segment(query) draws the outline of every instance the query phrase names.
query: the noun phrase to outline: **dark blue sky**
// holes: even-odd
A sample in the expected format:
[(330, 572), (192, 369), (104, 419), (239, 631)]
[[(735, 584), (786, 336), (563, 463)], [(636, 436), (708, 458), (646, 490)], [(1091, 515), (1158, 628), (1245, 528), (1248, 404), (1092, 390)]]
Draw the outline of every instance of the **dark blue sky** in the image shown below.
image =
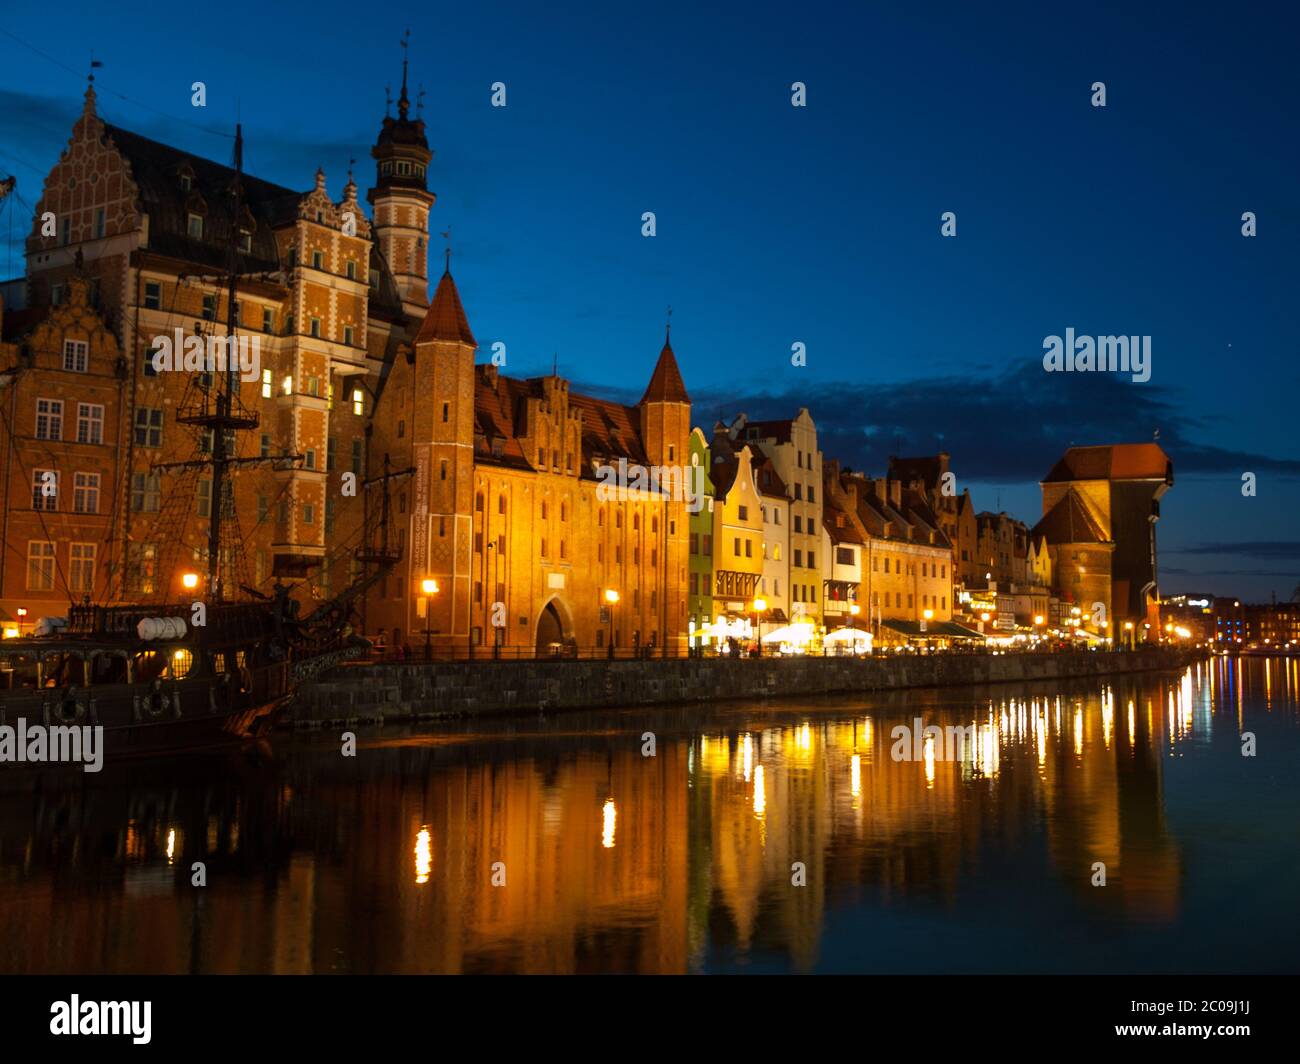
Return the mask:
[[(564, 4), (384, 5), (225, 3), (160, 18), (156, 6), (8, 2), (0, 19), (0, 171), (14, 174), (29, 205), (76, 119), (91, 48), (99, 59), (100, 111), (114, 123), (226, 162), (231, 142), (187, 123), (226, 130), (242, 116), (250, 172), (304, 190), (321, 164), (337, 197), (352, 155), (364, 190), (388, 82), (398, 89), (402, 30), (411, 28), (411, 85), (424, 85), (436, 232), (452, 224), (455, 276), (481, 348), (504, 341), (511, 374), (560, 370), (591, 390), (638, 398), (661, 344), (666, 305), (673, 305), (674, 344), (702, 425), (735, 413), (790, 414), (807, 405), (821, 426), (826, 455), (881, 473), (888, 454), (946, 450), (981, 510), (1001, 507), (1032, 523), (1039, 515), (1038, 479), (1069, 444), (1160, 439), (1176, 465), (1159, 530), (1162, 589), (1287, 598), (1300, 580), (1300, 450), (1296, 446), (1300, 129), (1295, 17), (1283, 4), (1137, 11), (1134, 5), (1085, 4), (1050, 13), (1041, 5), (912, 5), (893, 13), (814, 4), (661, 5), (615, 12)], [(1072, 326), (1081, 334), (1150, 334), (1152, 379), (1045, 373), (1041, 367), (1043, 338)], [(13, 255), (0, 244), (0, 269), (17, 272), (27, 219), (18, 207)], [(957, 213), (957, 238), (939, 236), (941, 212)], [(207, 83), (207, 109), (190, 107), (190, 84)], [(807, 83), (808, 107), (790, 107), (791, 82)], [(1257, 212), (1259, 237), (1242, 238), (1240, 215)], [(507, 108), (490, 107), (492, 82), (507, 84)], [(1242, 472), (1258, 474), (1258, 496), (1242, 498)], [(640, 236), (643, 211), (657, 213), (657, 237)], [(1107, 107), (1090, 106), (1092, 82), (1107, 84)], [(807, 367), (789, 365), (793, 342), (807, 344)]]

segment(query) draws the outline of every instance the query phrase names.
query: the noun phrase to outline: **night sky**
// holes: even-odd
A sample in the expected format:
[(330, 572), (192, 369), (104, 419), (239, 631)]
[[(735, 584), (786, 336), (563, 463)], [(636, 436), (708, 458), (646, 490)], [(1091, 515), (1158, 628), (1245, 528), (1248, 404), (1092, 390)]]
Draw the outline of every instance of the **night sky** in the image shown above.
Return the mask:
[[(848, 5), (746, 3), (701, 13), (694, 4), (658, 4), (611, 12), (559, 4), (385, 5), (226, 3), (177, 7), (7, 1), (0, 17), (0, 173), (17, 175), (19, 196), (0, 211), (0, 272), (19, 274), (30, 209), (77, 116), (93, 48), (102, 117), (190, 152), (228, 163), (236, 115), (243, 121), (249, 172), (306, 191), (319, 164), (338, 198), (352, 156), (364, 195), (374, 172), (368, 153), (384, 113), (384, 85), (400, 86), (402, 30), (411, 29), (411, 96), (423, 85), (435, 234), (452, 225), (453, 271), (482, 352), (505, 342), (508, 373), (529, 377), (558, 367), (582, 389), (635, 401), (650, 376), (671, 304), (674, 348), (705, 431), (719, 415), (791, 416), (806, 405), (818, 423), (825, 455), (880, 475), (889, 455), (946, 451), (979, 509), (1004, 509), (1032, 524), (1040, 514), (1038, 480), (1068, 445), (1151, 440), (1156, 430), (1176, 469), (1158, 530), (1162, 589), (1287, 599), (1300, 581), (1300, 461), (1296, 433), (1300, 151), (1295, 15), (1282, 5), (1169, 6), (1165, 15), (1092, 2), (1049, 13), (1037, 5), (907, 5), (907, 11), (843, 11)], [(1043, 339), (1070, 326), (1078, 333), (1152, 336), (1152, 378), (1043, 372)], [(940, 237), (942, 212), (957, 213), (957, 237)], [(191, 82), (207, 84), (207, 108), (191, 107)], [(807, 83), (807, 108), (791, 107), (792, 82)], [(1242, 212), (1256, 212), (1258, 237), (1241, 236)], [(1106, 83), (1107, 107), (1091, 107), (1092, 82)], [(507, 85), (507, 107), (489, 106), (495, 81)], [(642, 237), (642, 212), (656, 212), (657, 236)], [(792, 343), (807, 345), (807, 367), (790, 365)], [(1257, 497), (1240, 492), (1245, 471), (1258, 475)], [(440, 273), (442, 240), (434, 235), (432, 275)]]

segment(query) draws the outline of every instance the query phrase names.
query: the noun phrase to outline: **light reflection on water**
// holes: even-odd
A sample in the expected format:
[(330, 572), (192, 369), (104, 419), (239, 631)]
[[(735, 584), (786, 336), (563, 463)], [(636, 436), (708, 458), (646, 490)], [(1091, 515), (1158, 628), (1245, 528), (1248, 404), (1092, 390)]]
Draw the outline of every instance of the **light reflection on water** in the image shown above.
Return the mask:
[[(1294, 768), (1300, 748), (1300, 659), (1213, 660), (1176, 675), (1117, 679), (1100, 687), (1053, 684), (910, 692), (854, 698), (633, 710), (362, 732), (358, 757), (342, 758), (333, 736), (277, 737), (268, 752), (69, 776), (0, 775), (0, 968), (7, 971), (534, 972), (617, 971), (1292, 971), (1297, 966), (1300, 796)], [(192, 862), (206, 863), (207, 887), (191, 887)], [(1257, 757), (1241, 757), (1243, 730), (1256, 734)], [(644, 731), (655, 732), (655, 757), (642, 757)], [(1105, 865), (1106, 887), (1091, 885), (1096, 863)]]

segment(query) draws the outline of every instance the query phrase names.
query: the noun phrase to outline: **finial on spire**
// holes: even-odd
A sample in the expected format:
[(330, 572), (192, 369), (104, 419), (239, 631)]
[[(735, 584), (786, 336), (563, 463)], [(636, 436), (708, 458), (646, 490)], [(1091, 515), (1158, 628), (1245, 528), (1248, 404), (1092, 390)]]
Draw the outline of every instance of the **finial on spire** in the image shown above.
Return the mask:
[(671, 327), (671, 320), (672, 308), (670, 304), (667, 308), (666, 325), (666, 342), (670, 339)]
[(403, 50), (403, 76), (400, 96), (398, 104), (400, 118), (405, 119), (409, 110), (409, 101), (407, 93), (407, 75), (409, 55), (409, 42), (410, 32), (408, 28), (404, 33), (400, 43)]
[(88, 83), (93, 85), (95, 78), (93, 73), (94, 69), (99, 68), (103, 66), (103, 62), (95, 59), (92, 49), (91, 53), (90, 68), (88, 75)]
[(417, 94), (417, 119), (422, 116), (423, 98), (425, 94), (425, 91), (421, 83), (418, 89)]
[(447, 244), (445, 250), (445, 272), (449, 274), (450, 270), (451, 246), (451, 225), (449, 224), (446, 230), (439, 234), (446, 240)]

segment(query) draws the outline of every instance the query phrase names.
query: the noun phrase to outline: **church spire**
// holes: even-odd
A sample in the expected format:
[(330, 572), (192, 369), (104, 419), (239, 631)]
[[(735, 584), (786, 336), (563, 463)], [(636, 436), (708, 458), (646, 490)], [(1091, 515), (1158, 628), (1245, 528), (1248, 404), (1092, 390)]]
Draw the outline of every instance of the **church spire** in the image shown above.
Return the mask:
[(666, 328), (666, 338), (651, 378), (640, 404), (667, 402), (688, 404), (690, 400), (673, 351), (670, 342), (670, 321)]
[(407, 89), (407, 78), (409, 54), (409, 41), (410, 33), (409, 28), (404, 32), (401, 44), (403, 51), (403, 70), (401, 90), (398, 104), (400, 119), (406, 120), (409, 109), (409, 101)]

